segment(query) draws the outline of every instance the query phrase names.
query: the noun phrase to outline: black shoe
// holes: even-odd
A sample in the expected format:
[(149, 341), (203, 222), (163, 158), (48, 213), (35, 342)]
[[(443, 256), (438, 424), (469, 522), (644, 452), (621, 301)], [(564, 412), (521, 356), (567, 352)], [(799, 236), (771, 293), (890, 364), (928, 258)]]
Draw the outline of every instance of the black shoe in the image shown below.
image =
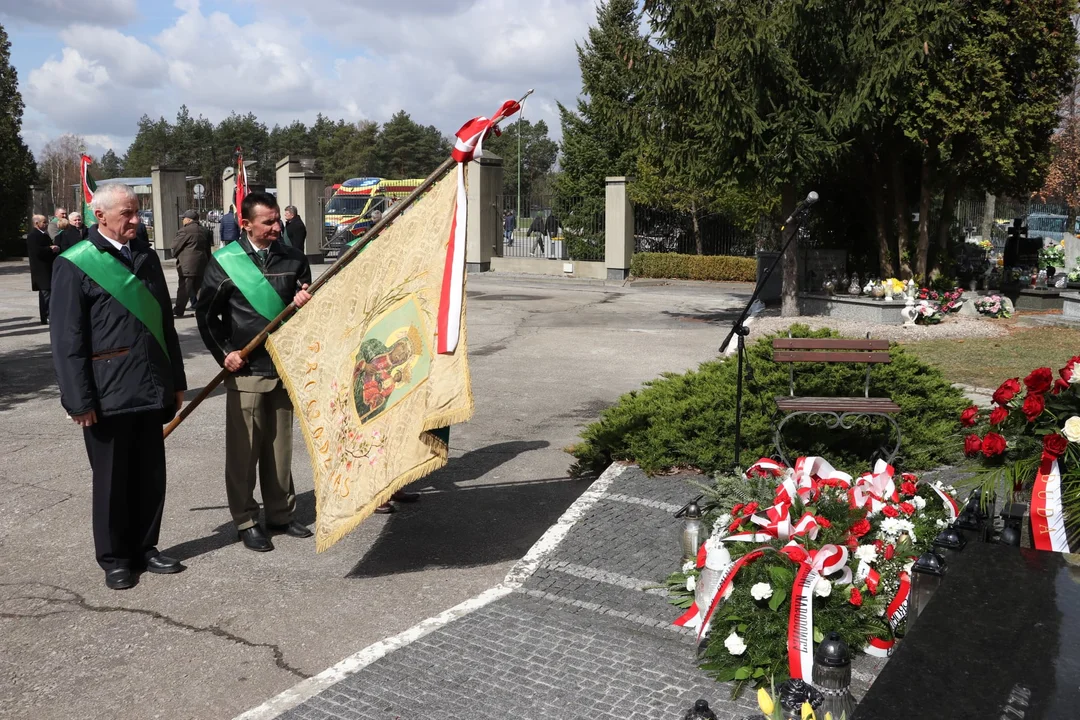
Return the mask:
[(396, 510), (391, 503), (387, 502), (380, 505), (373, 511), (377, 514), (393, 514)]
[(136, 580), (130, 569), (125, 567), (105, 571), (105, 584), (109, 589), (118, 590), (127, 589), (135, 586)]
[(408, 492), (400, 489), (391, 496), (391, 500), (398, 502), (410, 503), (417, 502), (421, 497), (420, 493), (412, 492)]
[(312, 531), (305, 526), (296, 521), (290, 521), (289, 523), (280, 525), (267, 524), (267, 529), (273, 532), (283, 533), (295, 538), (307, 538), (313, 535)]
[(146, 559), (145, 567), (147, 571), (156, 574), (172, 574), (181, 572), (186, 569), (178, 560), (158, 553)]
[(180, 319), (185, 317), (185, 313), (181, 312), (182, 313), (177, 313), (173, 313), (175, 319)]
[(239, 538), (243, 543), (246, 548), (258, 552), (268, 552), (274, 550), (274, 546), (268, 537), (262, 531), (257, 524), (252, 527), (239, 531)]

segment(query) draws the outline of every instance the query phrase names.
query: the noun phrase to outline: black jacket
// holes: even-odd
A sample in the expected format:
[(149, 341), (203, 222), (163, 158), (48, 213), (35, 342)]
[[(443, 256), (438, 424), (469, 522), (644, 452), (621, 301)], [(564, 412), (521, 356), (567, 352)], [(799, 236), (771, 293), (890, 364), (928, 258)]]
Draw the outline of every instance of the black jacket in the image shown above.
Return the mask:
[(285, 227), (291, 246), (305, 253), (305, 245), (307, 232), (304, 224), (299, 216), (295, 216), (294, 218), (286, 222)]
[(240, 230), (236, 213), (230, 212), (222, 216), (220, 223), (220, 237), (223, 245), (238, 239), (240, 234)]
[[(242, 350), (269, 322), (254, 309), (228, 276), (216, 258), (211, 257), (197, 301), (196, 316), (202, 339), (219, 365), (223, 365), (225, 356), (231, 352)], [(277, 292), (285, 305), (291, 303), (300, 286), (311, 282), (311, 272), (307, 259), (302, 251), (275, 241), (268, 250), (267, 263), (263, 266), (245, 233), (237, 240)], [(277, 377), (277, 372), (265, 347), (260, 346), (247, 357), (247, 364), (235, 375), (248, 375)]]
[(27, 236), (27, 251), (30, 269), (32, 290), (50, 290), (53, 267), (57, 254), (50, 248), (53, 242), (45, 231), (32, 227)]
[[(167, 355), (150, 331), (117, 300), (109, 295), (72, 262), (62, 257), (56, 261), (50, 307), (52, 356), (61, 393), (61, 404), (72, 416), (95, 410), (102, 416), (157, 411), (163, 423), (175, 415), (175, 392), (187, 389), (181, 350), (174, 324), (169, 293), (158, 256), (147, 244), (136, 239), (131, 242), (133, 274), (146, 286), (161, 306), (164, 335), (169, 350)], [(99, 233), (96, 225), (91, 228), (87, 239), (100, 251), (110, 253), (124, 264), (123, 256)]]
[(544, 228), (546, 234), (553, 237), (557, 235), (559, 231), (559, 222), (554, 214), (549, 214), (545, 222)]
[(79, 242), (86, 237), (81, 229), (70, 225), (60, 232), (56, 240), (62, 252), (68, 249)]
[(211, 254), (211, 243), (204, 228), (195, 221), (181, 227), (177, 233), (171, 245), (172, 254), (176, 261), (176, 266), (181, 275), (188, 277), (198, 277), (204, 272)]

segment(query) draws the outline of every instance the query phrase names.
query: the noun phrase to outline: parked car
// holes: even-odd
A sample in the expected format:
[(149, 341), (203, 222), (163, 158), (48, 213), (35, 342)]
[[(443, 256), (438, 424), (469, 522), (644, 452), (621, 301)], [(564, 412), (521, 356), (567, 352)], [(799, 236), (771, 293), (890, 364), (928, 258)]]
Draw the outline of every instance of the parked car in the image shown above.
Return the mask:
[(139, 216), (142, 223), (148, 227), (153, 227), (153, 212), (150, 210), (143, 210), (139, 212)]

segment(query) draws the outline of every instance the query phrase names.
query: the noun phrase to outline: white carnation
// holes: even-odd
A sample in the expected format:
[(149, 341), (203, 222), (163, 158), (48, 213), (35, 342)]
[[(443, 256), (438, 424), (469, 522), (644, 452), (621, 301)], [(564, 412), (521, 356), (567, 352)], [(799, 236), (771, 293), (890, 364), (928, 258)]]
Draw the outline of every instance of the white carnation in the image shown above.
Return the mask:
[(943, 519), (936, 519), (935, 523), (937, 527), (943, 529), (948, 526), (948, 522)]
[(824, 578), (820, 578), (817, 582), (814, 588), (814, 593), (820, 597), (829, 597), (832, 590), (832, 584)]
[(913, 496), (911, 503), (915, 506), (917, 510), (923, 510), (926, 505), (926, 500), (919, 496)]
[(690, 575), (686, 580), (686, 590), (690, 592), (694, 592), (696, 587), (696, 576)]
[(878, 553), (876, 547), (872, 545), (860, 545), (854, 552), (855, 557), (869, 564), (873, 564), (878, 559)]
[(773, 595), (773, 591), (771, 585), (763, 582), (759, 582), (752, 586), (750, 591), (753, 598), (759, 601), (768, 599)]
[(747, 647), (742, 637), (739, 636), (733, 631), (724, 641), (725, 646), (729, 653), (736, 656), (744, 653)]
[(684, 574), (690, 572), (695, 568), (696, 564), (694, 560), (689, 560), (684, 563), (682, 567), (682, 571)]

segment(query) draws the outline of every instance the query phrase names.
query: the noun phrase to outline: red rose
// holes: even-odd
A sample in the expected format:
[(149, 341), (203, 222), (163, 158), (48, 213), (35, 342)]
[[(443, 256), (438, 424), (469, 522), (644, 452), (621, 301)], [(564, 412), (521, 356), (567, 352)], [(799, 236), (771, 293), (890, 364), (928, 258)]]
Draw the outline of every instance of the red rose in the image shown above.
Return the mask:
[(1067, 383), (1070, 381), (1074, 371), (1075, 359), (1068, 362), (1059, 372), (1060, 378)]
[(1004, 437), (996, 433), (991, 432), (986, 434), (982, 440), (981, 451), (987, 458), (994, 457), (1002, 454), (1005, 450), (1007, 444)]
[(964, 451), (967, 456), (974, 456), (978, 454), (982, 448), (982, 440), (977, 434), (970, 434), (965, 438), (964, 445)]
[(999, 406), (994, 408), (991, 412), (989, 421), (991, 425), (1000, 425), (1007, 418), (1009, 413), (1007, 409)]
[(1052, 394), (1057, 395), (1064, 391), (1069, 390), (1070, 384), (1064, 380), (1060, 379), (1057, 379), (1054, 384), (1052, 391)]
[(883, 507), (882, 511), (885, 516), (892, 518), (898, 517), (899, 513), (898, 509), (894, 506), (890, 505), (887, 505)]
[(1068, 440), (1062, 435), (1058, 433), (1051, 433), (1044, 436), (1043, 447), (1044, 445), (1044, 452), (1056, 458), (1061, 456), (1067, 448), (1068, 444)]
[(1022, 408), (1022, 412), (1027, 418), (1029, 422), (1034, 422), (1043, 412), (1045, 408), (1045, 397), (1041, 394), (1029, 393), (1025, 398)]
[(820, 527), (825, 528), (831, 528), (831, 522), (827, 518), (818, 516), (816, 520)]
[(1024, 383), (1030, 393), (1042, 394), (1046, 392), (1050, 389), (1053, 379), (1053, 373), (1049, 367), (1042, 367), (1033, 371), (1024, 379)]
[(1013, 378), (1005, 381), (994, 393), (992, 397), (993, 401), (1000, 405), (1006, 405), (1020, 390), (1020, 385), (1017, 378)]
[(906, 481), (901, 484), (901, 493), (907, 496), (912, 496), (916, 494), (917, 490), (916, 484), (910, 481)]
[(963, 411), (960, 417), (961, 424), (966, 427), (971, 427), (975, 425), (978, 412), (978, 407), (973, 405)]
[(752, 502), (747, 504), (744, 508), (744, 515), (747, 516), (751, 515), (757, 510), (759, 506), (757, 502)]
[(737, 503), (732, 509), (731, 514), (734, 518), (740, 515), (740, 511), (746, 506), (742, 503)]
[(878, 552), (882, 552), (883, 550), (884, 545), (883, 541), (879, 539), (880, 540), (875, 540), (873, 543), (875, 547), (875, 548)]
[(887, 561), (892, 560), (895, 554), (895, 550), (894, 545), (890, 544), (885, 546), (884, 552), (884, 556)]
[(900, 503), (900, 508), (905, 514), (910, 515), (915, 512), (915, 508), (913, 504), (906, 502)]
[(866, 518), (862, 518), (851, 526), (850, 531), (853, 537), (859, 538), (864, 536), (872, 530), (870, 522)]
[(861, 606), (863, 602), (863, 598), (861, 593), (856, 587), (852, 586), (849, 599), (849, 602), (856, 607)]

